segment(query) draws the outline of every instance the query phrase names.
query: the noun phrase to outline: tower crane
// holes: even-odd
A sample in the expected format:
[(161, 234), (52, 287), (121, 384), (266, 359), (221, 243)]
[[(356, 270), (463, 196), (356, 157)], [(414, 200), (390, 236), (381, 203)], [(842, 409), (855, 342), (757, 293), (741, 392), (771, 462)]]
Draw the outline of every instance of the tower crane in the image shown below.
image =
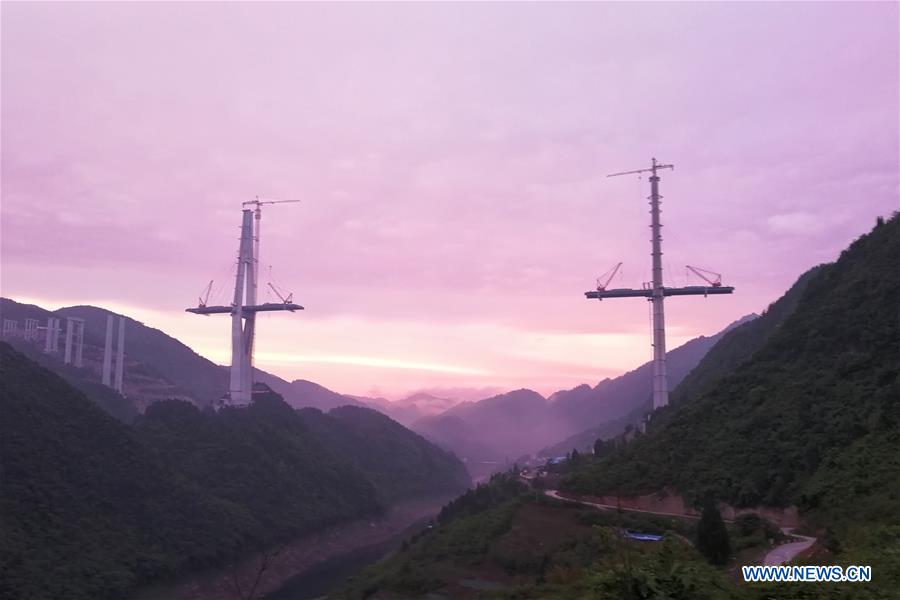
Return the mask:
[(206, 287), (203, 295), (199, 299), (199, 307), (203, 308), (207, 306), (207, 305), (212, 288), (214, 281), (215, 280), (211, 280)]
[[(713, 287), (718, 288), (722, 286), (721, 279), (721, 274), (700, 268), (688, 265), (686, 267)], [(711, 278), (706, 275), (713, 276)]]
[(615, 266), (605, 273), (596, 279), (597, 291), (604, 291), (618, 271), (623, 263), (619, 261)]
[(257, 195), (254, 200), (247, 201), (243, 202), (243, 206), (255, 205), (257, 210), (259, 210), (260, 205), (267, 204), (292, 203), (297, 203), (302, 201), (294, 199), (284, 200), (271, 200), (261, 199)]
[(276, 286), (269, 282), (268, 285), (280, 300), (286, 305), (293, 303), (293, 293), (291, 292), (285, 297), (279, 290)]

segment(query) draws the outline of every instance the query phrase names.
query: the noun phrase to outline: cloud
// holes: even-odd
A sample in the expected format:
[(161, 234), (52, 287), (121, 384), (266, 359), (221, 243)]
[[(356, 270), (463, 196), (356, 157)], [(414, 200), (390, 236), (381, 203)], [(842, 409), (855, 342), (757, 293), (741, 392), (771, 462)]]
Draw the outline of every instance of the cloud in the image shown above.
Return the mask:
[[(685, 298), (667, 304), (671, 336), (707, 334), (771, 302), (811, 265), (830, 258), (897, 205), (898, 5), (890, 3), (646, 3), (422, 4), (187, 3), (174, 7), (142, 3), (12, 3), (2, 11), (2, 258), (4, 293), (74, 303), (102, 297), (111, 305), (155, 311), (154, 322), (204, 352), (227, 358), (227, 324), (180, 313), (210, 277), (227, 292), (232, 280), (214, 275), (234, 263), (240, 202), (257, 194), (305, 201), (264, 212), (261, 259), (309, 310), (260, 336), (260, 350), (289, 355), (366, 359), (276, 365), (275, 372), (327, 382), (340, 391), (461, 384), (540, 384), (552, 389), (596, 378), (606, 369), (630, 369), (647, 355), (644, 333), (609, 340), (583, 335), (647, 332), (647, 309), (640, 301), (589, 303), (582, 296), (599, 273), (624, 260), (623, 288), (639, 286), (649, 278), (647, 179), (605, 177), (605, 173), (642, 167), (654, 155), (678, 167), (663, 180), (666, 276), (674, 281), (682, 264), (700, 264), (724, 273), (739, 292), (706, 304)], [(489, 376), (380, 366), (376, 363), (473, 367)]]
[(767, 224), (770, 231), (777, 234), (804, 235), (812, 235), (821, 233), (827, 229), (829, 225), (824, 218), (816, 215), (804, 212), (793, 212), (774, 215), (767, 219)]

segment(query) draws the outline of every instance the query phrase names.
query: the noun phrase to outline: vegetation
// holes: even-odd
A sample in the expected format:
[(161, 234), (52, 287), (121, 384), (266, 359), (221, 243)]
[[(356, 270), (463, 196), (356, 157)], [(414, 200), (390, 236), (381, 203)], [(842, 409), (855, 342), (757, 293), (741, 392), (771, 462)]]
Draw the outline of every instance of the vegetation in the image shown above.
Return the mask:
[[(354, 415), (361, 422), (347, 427), (366, 431), (354, 439), (359, 446), (351, 457), (323, 445), (317, 436), (327, 432), (316, 430), (274, 393), (260, 395), (250, 408), (203, 412), (188, 402), (175, 400), (156, 403), (130, 427), (116, 420), (59, 377), (0, 342), (0, 512), (0, 598), (44, 598), (91, 599), (121, 597), (137, 585), (166, 578), (187, 570), (226, 563), (237, 557), (332, 523), (383, 510), (383, 499), (397, 499), (408, 493), (424, 493), (443, 476), (450, 482), (437, 490), (464, 489), (462, 463), (378, 415)], [(368, 454), (371, 473), (358, 466), (358, 456)], [(413, 481), (428, 465), (435, 470), (423, 481)], [(385, 472), (396, 478), (389, 487), (383, 484)], [(398, 455), (383, 451), (384, 446), (396, 448)], [(415, 458), (400, 456), (416, 448)]]
[[(667, 519), (592, 509), (575, 503), (554, 500), (528, 490), (513, 474), (498, 474), (489, 482), (457, 499), (445, 508), (435, 525), (413, 538), (398, 553), (358, 574), (334, 596), (341, 598), (420, 598), (432, 593), (451, 598), (510, 598), (685, 599), (697, 600), (740, 597), (741, 591), (722, 574), (708, 565), (683, 537), (676, 529), (667, 526)], [(622, 535), (627, 529), (664, 534), (663, 542), (633, 542)]]
[(254, 403), (246, 409), (232, 408), (202, 412), (189, 402), (176, 400), (154, 403), (135, 425), (135, 432), (139, 440), (171, 469), (177, 470), (209, 494), (235, 506), (240, 513), (241, 521), (259, 542), (267, 544), (292, 538), (315, 529), (347, 518), (377, 511), (379, 507), (374, 487), (357, 468), (345, 459), (329, 452), (312, 436), (296, 412), (274, 394), (256, 395)]
[(136, 418), (138, 411), (132, 402), (111, 388), (98, 381), (93, 373), (84, 368), (78, 368), (69, 364), (64, 364), (57, 355), (43, 353), (30, 343), (15, 343), (20, 340), (13, 339), (11, 345), (17, 350), (39, 365), (52, 371), (61, 377), (70, 385), (80, 391), (102, 409), (118, 420), (124, 423), (130, 423)]
[[(583, 493), (643, 494), (671, 488), (695, 503), (711, 494), (737, 507), (797, 505), (809, 526), (821, 536), (827, 564), (872, 564), (877, 581), (848, 593), (865, 597), (891, 597), (900, 587), (900, 510), (900, 359), (900, 323), (897, 299), (900, 295), (900, 218), (896, 214), (847, 248), (836, 263), (815, 269), (759, 320), (742, 326), (720, 342), (674, 395), (675, 404), (657, 413), (645, 435), (601, 458), (572, 467), (562, 486)], [(764, 590), (773, 597), (812, 597), (825, 589), (820, 586), (796, 586), (792, 592)]]
[(230, 505), (210, 496), (153, 457), (128, 428), (123, 426), (58, 377), (28, 360), (5, 344), (0, 344), (0, 461), (3, 483), (0, 487), (0, 566), (0, 598), (102, 598), (120, 594), (136, 581), (161, 577), (188, 567), (209, 564), (236, 550), (249, 532), (244, 518)]
[(727, 564), (731, 557), (731, 546), (729, 536), (716, 503), (710, 499), (705, 502), (697, 528), (697, 539), (696, 546), (699, 552), (704, 555), (711, 564), (721, 566)]
[(450, 453), (439, 448), (377, 411), (369, 408), (348, 405), (332, 409), (326, 414), (312, 408), (299, 410), (299, 416), (315, 439), (333, 454), (347, 458), (373, 483), (381, 502), (388, 503), (404, 497), (462, 491), (472, 483), (464, 465)]

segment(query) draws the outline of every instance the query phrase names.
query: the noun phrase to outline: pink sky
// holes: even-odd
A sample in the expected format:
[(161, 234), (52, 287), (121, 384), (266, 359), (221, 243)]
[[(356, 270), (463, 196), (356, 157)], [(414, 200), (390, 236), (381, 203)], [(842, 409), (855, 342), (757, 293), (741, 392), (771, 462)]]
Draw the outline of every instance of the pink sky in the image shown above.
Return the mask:
[(240, 203), (256, 195), (304, 200), (264, 212), (262, 262), (308, 311), (262, 319), (256, 364), (285, 377), (310, 379), (346, 393), (398, 395), (424, 386), (530, 387), (544, 393), (622, 373), (650, 357), (647, 303), (637, 300), (590, 302), (582, 297), (598, 275), (620, 260), (626, 263), (615, 287), (638, 286), (649, 277), (647, 181), (604, 178), (605, 173), (644, 167), (652, 155), (677, 165), (662, 181), (667, 284), (685, 285), (685, 263), (720, 271), (737, 292), (731, 297), (672, 299), (666, 304), (670, 347), (767, 307), (809, 266), (830, 260), (882, 215), (898, 210), (898, 3), (386, 4), (44, 4), (2, 3), (2, 295), (51, 307), (86, 302), (125, 312), (175, 336), (214, 361), (228, 362), (228, 322), (182, 313), (215, 276), (224, 302), (231, 283), (223, 278), (236, 253)]

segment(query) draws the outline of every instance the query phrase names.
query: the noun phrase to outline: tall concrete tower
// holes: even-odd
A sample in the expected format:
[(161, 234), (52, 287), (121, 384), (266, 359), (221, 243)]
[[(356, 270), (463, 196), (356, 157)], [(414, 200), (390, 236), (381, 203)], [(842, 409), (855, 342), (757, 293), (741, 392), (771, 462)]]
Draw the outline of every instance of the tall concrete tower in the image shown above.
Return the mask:
[(256, 314), (261, 312), (286, 310), (290, 311), (303, 310), (302, 306), (293, 303), (291, 295), (281, 303), (257, 303), (259, 240), (259, 230), (261, 219), (260, 205), (294, 201), (261, 201), (257, 199), (243, 205), (255, 205), (255, 210), (243, 208), (233, 301), (231, 306), (206, 306), (202, 298), (199, 307), (186, 309), (187, 312), (204, 315), (215, 314), (231, 314), (231, 361), (228, 396), (225, 400), (228, 405), (245, 406), (252, 402), (252, 380)]

